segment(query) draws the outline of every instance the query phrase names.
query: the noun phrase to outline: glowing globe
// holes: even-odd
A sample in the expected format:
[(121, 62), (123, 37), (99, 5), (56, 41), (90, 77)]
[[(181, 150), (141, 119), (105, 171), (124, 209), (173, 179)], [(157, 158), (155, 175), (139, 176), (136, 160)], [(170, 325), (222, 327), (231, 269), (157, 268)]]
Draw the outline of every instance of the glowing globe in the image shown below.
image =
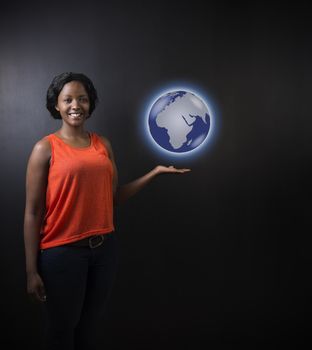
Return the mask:
[(148, 116), (148, 124), (150, 133), (155, 142), (162, 148), (168, 151), (176, 153), (183, 153), (191, 151), (200, 146), (206, 139), (210, 129), (210, 115), (206, 103), (192, 92), (182, 91), (172, 91), (161, 96), (153, 103)]

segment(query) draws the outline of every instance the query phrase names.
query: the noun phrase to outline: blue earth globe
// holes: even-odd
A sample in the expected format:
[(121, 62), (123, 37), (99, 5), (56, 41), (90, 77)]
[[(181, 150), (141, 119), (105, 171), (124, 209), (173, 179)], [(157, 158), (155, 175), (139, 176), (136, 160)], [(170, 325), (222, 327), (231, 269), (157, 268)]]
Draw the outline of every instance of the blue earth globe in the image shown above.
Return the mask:
[(148, 122), (150, 134), (156, 143), (165, 150), (176, 153), (183, 153), (191, 151), (195, 149), (202, 144), (207, 137), (210, 129), (210, 116), (207, 105), (197, 96), (193, 92), (181, 91), (172, 91), (162, 95), (153, 103), (148, 116)]

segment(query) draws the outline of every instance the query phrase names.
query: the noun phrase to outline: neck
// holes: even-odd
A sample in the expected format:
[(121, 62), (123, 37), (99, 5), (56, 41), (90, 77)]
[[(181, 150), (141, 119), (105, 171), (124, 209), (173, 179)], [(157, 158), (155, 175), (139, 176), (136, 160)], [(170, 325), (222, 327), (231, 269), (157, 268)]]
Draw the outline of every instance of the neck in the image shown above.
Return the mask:
[(62, 127), (58, 130), (59, 134), (63, 137), (69, 139), (81, 138), (85, 138), (87, 133), (86, 130), (84, 130), (83, 126), (77, 127), (78, 128), (71, 127), (64, 123), (63, 123)]

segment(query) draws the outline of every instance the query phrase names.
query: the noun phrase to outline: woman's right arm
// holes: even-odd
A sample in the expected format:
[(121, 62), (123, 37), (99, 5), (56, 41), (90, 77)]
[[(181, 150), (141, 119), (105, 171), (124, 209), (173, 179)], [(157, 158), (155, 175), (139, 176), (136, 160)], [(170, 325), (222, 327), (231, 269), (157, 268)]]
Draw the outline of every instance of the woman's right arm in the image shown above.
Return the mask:
[(51, 155), (51, 150), (49, 142), (47, 139), (42, 139), (36, 143), (29, 158), (26, 174), (26, 200), (24, 220), (24, 238), (26, 263), (27, 285), (27, 291), (30, 296), (40, 301), (45, 301), (46, 297), (45, 294), (44, 285), (41, 278), (38, 273), (37, 262), (39, 249), (40, 229), (45, 213), (45, 200), (49, 167), (49, 162)]

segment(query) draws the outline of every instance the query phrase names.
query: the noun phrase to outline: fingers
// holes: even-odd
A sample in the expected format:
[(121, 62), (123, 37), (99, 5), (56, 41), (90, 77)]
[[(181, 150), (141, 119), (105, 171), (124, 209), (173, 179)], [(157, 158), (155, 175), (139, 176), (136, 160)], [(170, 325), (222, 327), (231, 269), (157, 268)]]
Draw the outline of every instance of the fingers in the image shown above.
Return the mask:
[(47, 297), (46, 298), (46, 293), (43, 285), (41, 285), (38, 289), (37, 293), (36, 294), (38, 295), (36, 295), (39, 301), (44, 302), (46, 301)]
[(191, 169), (185, 168), (181, 169), (178, 170), (182, 172), (187, 172), (191, 171)]
[(32, 299), (38, 302), (38, 301), (41, 302), (46, 302), (47, 298), (45, 294), (37, 293), (33, 293), (35, 294), (31, 295)]
[(173, 170), (173, 172), (180, 173), (190, 172), (192, 170), (188, 168), (186, 168), (178, 169), (171, 165), (172, 166), (167, 167), (171, 170)]
[(38, 302), (44, 302), (48, 299), (47, 298), (45, 291), (44, 286), (39, 286), (31, 293), (29, 293), (30, 298), (34, 301)]
[(185, 173), (191, 171), (190, 169), (177, 169), (177, 172), (180, 173)]
[(168, 166), (164, 166), (160, 165), (156, 167), (158, 175), (159, 174), (170, 173), (184, 173), (189, 172), (192, 170), (188, 168), (184, 168), (178, 169), (176, 168), (172, 165)]
[(45, 289), (44, 284), (39, 274), (37, 272), (35, 273), (30, 273), (27, 277), (27, 291), (28, 293), (30, 298), (34, 301), (45, 302), (47, 298)]
[(46, 301), (46, 296), (44, 295), (42, 295), (38, 293), (34, 292), (35, 293), (29, 294), (29, 296), (32, 301), (38, 303), (36, 302), (40, 302), (41, 303)]

